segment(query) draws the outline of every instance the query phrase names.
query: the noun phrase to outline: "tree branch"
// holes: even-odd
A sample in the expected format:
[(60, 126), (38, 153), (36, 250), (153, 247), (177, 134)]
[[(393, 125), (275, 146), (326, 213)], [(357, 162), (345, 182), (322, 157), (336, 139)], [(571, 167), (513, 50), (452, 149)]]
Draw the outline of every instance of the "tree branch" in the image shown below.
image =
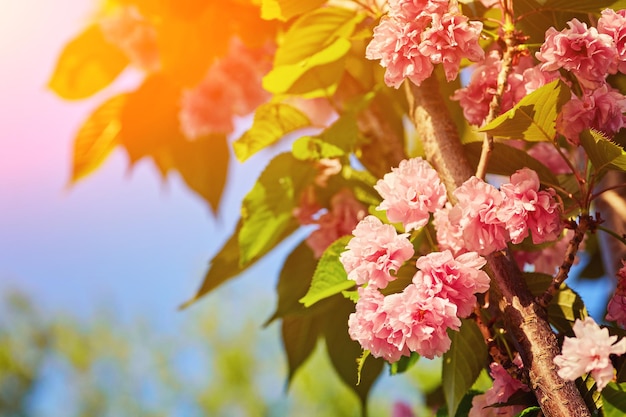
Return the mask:
[[(573, 382), (565, 381), (558, 376), (553, 359), (559, 352), (557, 340), (548, 323), (543, 309), (535, 303), (532, 295), (527, 288), (520, 270), (512, 259), (504, 252), (497, 252), (487, 257), (488, 265), (493, 274), (493, 282), (502, 295), (498, 305), (505, 319), (506, 330), (512, 335), (525, 367), (528, 371), (532, 388), (545, 416), (550, 417), (591, 416)], [(474, 173), (465, 155), (456, 129), (440, 93), (437, 80), (432, 77), (423, 82), (420, 87), (411, 84), (407, 89), (412, 119), (423, 142), (426, 157), (436, 169), (447, 187), (448, 195)]]

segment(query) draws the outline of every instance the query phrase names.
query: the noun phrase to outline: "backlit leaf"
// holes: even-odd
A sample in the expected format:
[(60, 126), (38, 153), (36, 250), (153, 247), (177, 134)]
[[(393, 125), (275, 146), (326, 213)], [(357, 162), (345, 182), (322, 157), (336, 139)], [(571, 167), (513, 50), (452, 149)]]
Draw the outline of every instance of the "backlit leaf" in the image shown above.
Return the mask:
[(618, 145), (605, 138), (601, 133), (593, 131), (583, 131), (580, 136), (580, 142), (593, 164), (594, 168), (597, 172), (601, 172), (607, 169), (626, 171), (626, 152)]
[(310, 122), (307, 116), (296, 108), (284, 103), (267, 103), (258, 107), (255, 113), (252, 127), (233, 143), (234, 151), (236, 156), (241, 163), (260, 150), (276, 142), (288, 133), (292, 132), (310, 125)]
[(66, 45), (59, 58), (52, 76), (48, 84), (51, 89), (61, 97), (68, 99), (82, 99), (90, 96), (108, 86), (124, 69), (128, 64), (128, 58), (120, 49), (106, 40), (99, 26), (92, 25)]
[(369, 355), (361, 366), (360, 374), (358, 371), (359, 365), (357, 361), (362, 354), (362, 349), (358, 342), (351, 340), (348, 331), (348, 315), (354, 311), (354, 305), (351, 301), (338, 296), (337, 301), (329, 315), (324, 332), (327, 352), (336, 371), (345, 384), (352, 389), (360, 399), (364, 411), (369, 392), (373, 384), (380, 374), (384, 365), (384, 360)]
[(326, 158), (335, 158), (343, 156), (351, 152), (356, 145), (359, 139), (359, 133), (356, 118), (350, 111), (339, 117), (335, 122), (319, 135), (315, 137), (306, 136), (302, 137), (295, 141), (292, 147), (292, 153), (297, 159), (306, 160), (318, 160)]
[(557, 80), (541, 87), (525, 97), (512, 109), (501, 115), (479, 130), (490, 134), (496, 137), (500, 137), (516, 139), (522, 139), (533, 142), (540, 141), (553, 141), (556, 136), (556, 118), (561, 109), (562, 105), (570, 99), (570, 90), (562, 81)]
[(121, 128), (120, 117), (121, 109), (125, 103), (126, 95), (117, 95), (106, 101), (95, 110), (83, 124), (80, 128), (74, 140), (71, 181), (75, 182), (88, 175), (100, 166), (112, 151), (119, 144), (119, 133)]
[(626, 415), (626, 383), (617, 384), (613, 382), (610, 382), (602, 391), (602, 401), (603, 405), (602, 409), (605, 417), (621, 417)]
[(242, 206), (242, 219), (243, 223), (239, 236), (239, 242), (241, 255), (240, 264), (244, 266), (268, 251), (276, 245), (284, 234), (294, 230), (299, 226), (293, 215), (293, 210), (297, 207), (301, 193), (305, 186), (311, 183), (316, 173), (315, 169), (311, 164), (297, 160), (289, 153), (283, 153), (274, 158), (261, 175), (251, 191), (245, 197)]
[(462, 320), (462, 325), (459, 332), (451, 331), (448, 332), (452, 342), (450, 350), (444, 354), (443, 358), (442, 377), (442, 383), (447, 406), (450, 415), (455, 415), (458, 407), (463, 398), (474, 382), (487, 362), (488, 358), (486, 346), (480, 331), (476, 325), (472, 320)]
[(300, 299), (301, 303), (308, 307), (319, 301), (340, 293), (345, 290), (352, 288), (355, 284), (353, 280), (349, 280), (342, 264), (339, 259), (340, 254), (344, 251), (347, 244), (350, 240), (352, 236), (345, 236), (340, 238), (328, 247), (320, 259), (312, 279), (311, 286), (305, 296)]
[(326, 0), (263, 0), (261, 8), (261, 17), (267, 20), (278, 19), (284, 21), (286, 21), (294, 17), (310, 11), (320, 6), (326, 2)]

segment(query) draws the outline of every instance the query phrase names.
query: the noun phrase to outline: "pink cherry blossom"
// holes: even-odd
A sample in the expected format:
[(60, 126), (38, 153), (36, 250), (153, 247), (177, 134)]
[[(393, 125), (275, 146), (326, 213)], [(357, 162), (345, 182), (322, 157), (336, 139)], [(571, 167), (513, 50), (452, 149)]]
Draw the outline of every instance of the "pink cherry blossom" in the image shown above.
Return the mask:
[(321, 216), (315, 223), (319, 225), (318, 229), (312, 232), (306, 240), (306, 242), (313, 251), (316, 258), (321, 257), (324, 251), (336, 240), (343, 236), (348, 235), (353, 231), (359, 221), (364, 218), (367, 212), (366, 207), (355, 199), (355, 197), (349, 189), (343, 189), (331, 198), (329, 211)]
[[(550, 170), (554, 174), (567, 174), (571, 173), (571, 169), (561, 154), (560, 154), (552, 143), (542, 142), (538, 142), (527, 151), (528, 155), (538, 160)], [(563, 154), (567, 155), (567, 150), (561, 147)]]
[(486, 264), (486, 260), (473, 251), (462, 254), (455, 258), (449, 250), (441, 252), (433, 252), (418, 259), (416, 263), (418, 270), (412, 281), (418, 288), (431, 296), (443, 298), (448, 300), (457, 306), (457, 315), (462, 318), (469, 316), (473, 310), (476, 300), (475, 293), (483, 293), (489, 289), (490, 279), (488, 275), (480, 269)]
[(306, 225), (313, 224), (316, 220), (315, 216), (322, 210), (322, 207), (318, 201), (315, 192), (315, 188), (312, 186), (307, 186), (302, 192), (298, 207), (294, 208), (293, 213), (294, 218), (302, 225)]
[(529, 94), (536, 90), (542, 86), (547, 84), (559, 78), (559, 74), (558, 71), (545, 71), (541, 70), (541, 65), (537, 65), (532, 67), (524, 69), (522, 76), (524, 87), (526, 94)]
[(607, 74), (614, 74), (617, 70), (617, 51), (611, 36), (601, 33), (594, 27), (588, 28), (586, 24), (576, 19), (572, 19), (568, 24), (569, 28), (559, 32), (554, 27), (547, 29), (544, 43), (536, 54), (537, 59), (542, 62), (541, 71), (554, 71), (562, 68), (573, 73), (583, 87), (591, 89), (603, 84)]
[(389, 15), (403, 21), (415, 21), (419, 19), (431, 19), (433, 15), (442, 15), (447, 12), (454, 12), (458, 11), (458, 7), (453, 7), (453, 9), (449, 10), (450, 4), (449, 0), (389, 0)]
[(348, 274), (348, 278), (354, 280), (359, 285), (367, 284), (375, 288), (385, 288), (389, 282), (396, 278), (391, 275), (391, 271), (398, 271), (404, 262), (412, 257), (414, 253), (414, 249), (411, 243), (407, 238), (408, 234), (397, 234), (393, 226), (384, 224), (377, 218), (370, 215), (359, 222), (353, 232), (354, 236), (347, 245), (347, 250), (340, 255), (340, 260)]
[(446, 200), (446, 190), (437, 173), (422, 157), (401, 161), (397, 168), (392, 168), (392, 172), (385, 174), (383, 179), (378, 181), (374, 187), (384, 199), (376, 209), (381, 210), (386, 210), (389, 221), (402, 223), (406, 232), (422, 227), (428, 223), (430, 214), (445, 204)]
[(622, 260), (623, 267), (617, 272), (617, 277), (618, 281), (616, 290), (607, 307), (606, 321), (613, 321), (623, 328), (626, 327), (626, 261)]
[[(526, 265), (532, 266), (533, 271), (536, 272), (554, 275), (565, 259), (565, 253), (571, 239), (573, 238), (574, 230), (567, 230), (561, 238), (549, 246), (543, 247), (539, 250), (531, 251), (525, 251), (517, 250), (512, 253), (521, 270)], [(583, 250), (586, 241), (583, 240), (578, 249)], [(574, 265), (578, 264), (580, 259), (576, 256), (573, 262)]]
[(505, 224), (511, 240), (515, 244), (521, 243), (530, 233), (534, 244), (539, 244), (557, 239), (562, 230), (562, 224), (560, 219), (561, 209), (555, 198), (556, 193), (553, 189), (539, 190), (540, 183), (537, 173), (528, 168), (523, 168), (512, 175), (509, 183), (502, 185), (500, 189), (506, 198), (504, 202), (498, 211), (498, 218)]
[[(490, 407), (495, 404), (506, 403), (514, 393), (520, 390), (528, 392), (530, 391), (529, 387), (525, 385), (519, 380), (512, 377), (502, 365), (496, 362), (491, 362), (489, 369), (489, 373), (494, 380), (493, 385), (485, 394), (474, 396), (468, 417), (503, 417), (508, 416), (512, 417), (516, 415), (525, 408), (523, 405), (515, 405), (499, 407)], [(524, 367), (518, 353), (512, 362), (520, 369)]]
[(615, 11), (611, 9), (606, 9), (602, 11), (601, 16), (598, 21), (597, 26), (599, 33), (608, 35), (612, 38), (617, 51), (619, 63), (618, 64), (618, 71), (626, 74), (626, 10)]
[(473, 62), (481, 61), (484, 57), (484, 51), (478, 43), (482, 28), (482, 23), (477, 21), (471, 21), (464, 15), (447, 13), (442, 16), (433, 15), (432, 26), (422, 33), (419, 51), (425, 56), (429, 57), (433, 64), (442, 64), (448, 81), (455, 79), (458, 75), (461, 59), (466, 58)]
[(434, 224), (436, 228), (436, 234), (438, 243), (441, 248), (450, 250), (456, 254), (461, 253), (465, 251), (465, 243), (463, 237), (463, 231), (461, 227), (462, 209), (459, 205), (453, 206), (448, 202), (444, 208), (437, 210), (434, 214)]
[(575, 96), (563, 106), (561, 112), (557, 118), (557, 131), (563, 135), (569, 142), (575, 145), (579, 145), (579, 135), (583, 130), (591, 128), (602, 132), (611, 137), (626, 125), (626, 118), (623, 113), (626, 112), (626, 98), (619, 91), (604, 83), (595, 89), (584, 94), (582, 99)]
[(104, 37), (110, 42), (117, 45), (128, 57), (133, 64), (143, 70), (152, 72), (157, 71), (160, 67), (160, 60), (157, 42), (157, 33), (155, 27), (143, 17), (137, 8), (133, 6), (125, 6), (117, 9), (111, 14), (101, 19), (99, 23)]
[(562, 354), (555, 357), (554, 362), (559, 368), (557, 372), (563, 379), (572, 381), (589, 372), (596, 382), (597, 391), (601, 391), (614, 377), (614, 368), (610, 358), (610, 354), (621, 355), (626, 352), (626, 338), (617, 342), (618, 337), (609, 335), (608, 329), (599, 327), (591, 317), (587, 317), (583, 320), (577, 319), (573, 326), (575, 337), (565, 337), (562, 348)]
[(431, 61), (419, 51), (420, 35), (424, 28), (419, 22), (402, 22), (393, 18), (383, 17), (378, 25), (374, 29), (373, 39), (366, 48), (366, 57), (371, 60), (380, 59), (380, 65), (386, 69), (384, 78), (386, 85), (398, 88), (406, 77), (413, 82), (418, 85), (432, 74), (433, 68)]
[(404, 402), (400, 401), (396, 401), (393, 405), (391, 417), (416, 417), (410, 405)]

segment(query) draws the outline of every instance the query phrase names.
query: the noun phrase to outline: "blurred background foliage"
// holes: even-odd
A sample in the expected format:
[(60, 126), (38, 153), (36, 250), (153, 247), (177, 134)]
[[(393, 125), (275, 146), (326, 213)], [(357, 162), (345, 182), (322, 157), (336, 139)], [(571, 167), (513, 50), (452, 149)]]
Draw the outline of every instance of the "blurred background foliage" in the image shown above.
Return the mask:
[[(184, 327), (174, 332), (160, 330), (147, 318), (121, 319), (112, 311), (104, 308), (92, 318), (86, 320), (60, 314), (43, 314), (24, 294), (14, 293), (4, 297), (0, 319), (0, 417), (134, 416), (139, 417), (176, 416), (359, 416), (359, 400), (333, 371), (320, 342), (314, 354), (296, 374), (285, 396), (287, 367), (277, 339), (278, 325), (263, 330), (251, 315), (243, 318), (243, 325), (229, 326), (226, 320), (215, 320), (220, 310), (220, 302), (207, 303), (188, 317)], [(417, 393), (431, 391), (441, 381), (437, 362), (420, 361), (420, 365), (401, 375), (380, 379), (367, 408), (372, 416), (390, 416), (395, 401), (405, 402), (425, 416), (430, 414), (424, 397)]]

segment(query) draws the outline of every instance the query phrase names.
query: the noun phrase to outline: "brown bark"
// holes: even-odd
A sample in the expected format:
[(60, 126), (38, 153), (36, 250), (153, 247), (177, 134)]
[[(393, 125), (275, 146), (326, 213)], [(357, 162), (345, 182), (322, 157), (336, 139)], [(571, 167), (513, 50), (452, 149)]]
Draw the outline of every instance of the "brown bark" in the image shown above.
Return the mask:
[[(493, 281), (501, 295), (498, 306), (504, 317), (507, 330), (512, 336), (529, 375), (530, 382), (544, 415), (550, 417), (590, 416), (590, 413), (573, 382), (565, 381), (557, 375), (553, 359), (559, 352), (558, 342), (546, 319), (545, 312), (535, 302), (533, 297), (526, 286), (519, 268), (505, 252), (498, 252), (486, 257)], [(412, 118), (423, 144), (427, 158), (436, 169), (446, 185), (449, 194), (474, 173), (465, 155), (456, 129), (439, 91), (437, 80), (432, 77), (419, 86), (411, 85), (408, 95)]]

